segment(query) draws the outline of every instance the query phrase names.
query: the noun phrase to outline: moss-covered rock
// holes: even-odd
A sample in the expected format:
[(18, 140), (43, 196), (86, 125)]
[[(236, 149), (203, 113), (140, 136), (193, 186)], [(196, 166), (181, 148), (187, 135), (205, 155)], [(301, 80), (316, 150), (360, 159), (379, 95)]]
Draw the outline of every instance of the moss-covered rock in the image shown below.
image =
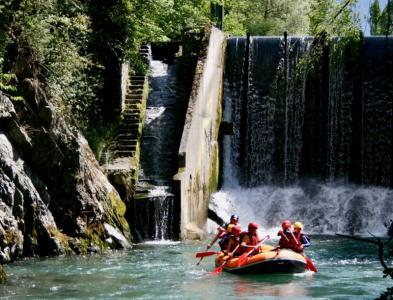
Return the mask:
[(2, 266), (0, 264), (0, 284), (1, 284), (5, 283), (7, 279), (6, 274)]

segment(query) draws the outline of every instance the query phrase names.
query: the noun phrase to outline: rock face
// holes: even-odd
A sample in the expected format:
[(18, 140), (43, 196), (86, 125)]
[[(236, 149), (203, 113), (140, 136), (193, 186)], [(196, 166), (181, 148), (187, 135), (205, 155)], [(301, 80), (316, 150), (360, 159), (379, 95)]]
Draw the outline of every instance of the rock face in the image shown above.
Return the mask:
[[(9, 262), (20, 256), (43, 255), (57, 255), (72, 251), (80, 254), (93, 249), (128, 247), (131, 238), (128, 224), (124, 218), (125, 206), (118, 194), (101, 170), (87, 142), (81, 134), (56, 114), (55, 110), (38, 83), (32, 80), (24, 80), (24, 101), (11, 102), (6, 96), (0, 93), (0, 263)], [(116, 239), (112, 236), (116, 231)], [(111, 228), (110, 233), (106, 228)]]

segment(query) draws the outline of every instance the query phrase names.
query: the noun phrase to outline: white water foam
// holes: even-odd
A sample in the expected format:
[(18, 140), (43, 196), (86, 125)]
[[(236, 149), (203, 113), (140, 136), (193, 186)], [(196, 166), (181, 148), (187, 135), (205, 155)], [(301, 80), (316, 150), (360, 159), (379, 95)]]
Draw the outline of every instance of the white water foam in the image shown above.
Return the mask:
[(149, 240), (151, 241), (146, 241), (140, 244), (145, 245), (177, 245), (181, 243), (180, 241), (166, 240)]
[(230, 215), (234, 213), (240, 215), (240, 225), (245, 229), (249, 221), (255, 221), (261, 225), (261, 235), (268, 233), (274, 239), (283, 219), (288, 219), (295, 221), (300, 221), (304, 223), (306, 232), (314, 234), (332, 234), (337, 233), (368, 234), (368, 231), (379, 236), (386, 235), (385, 221), (390, 219), (393, 214), (393, 191), (385, 188), (337, 185), (318, 184), (314, 183), (303, 187), (287, 187), (263, 186), (256, 188), (224, 188), (212, 196), (210, 208), (225, 220), (229, 220)]
[(149, 190), (149, 197), (160, 197), (167, 196), (171, 196), (174, 195), (168, 192), (169, 186), (154, 186), (154, 188), (150, 189)]

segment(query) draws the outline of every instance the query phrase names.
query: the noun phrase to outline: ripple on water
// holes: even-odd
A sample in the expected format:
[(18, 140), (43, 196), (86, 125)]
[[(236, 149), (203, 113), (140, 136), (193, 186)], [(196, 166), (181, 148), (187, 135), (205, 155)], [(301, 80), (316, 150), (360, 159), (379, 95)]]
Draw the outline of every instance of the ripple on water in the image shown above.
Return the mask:
[(214, 258), (207, 258), (198, 266), (196, 266), (195, 252), (207, 242), (178, 243), (174, 245), (139, 245), (130, 251), (79, 258), (72, 257), (56, 259), (31, 260), (5, 266), (10, 281), (0, 287), (0, 297), (23, 299), (28, 296), (35, 299), (43, 298), (104, 299), (112, 298), (137, 299), (292, 299), (372, 299), (377, 297), (391, 285), (391, 281), (383, 280), (381, 268), (374, 252), (362, 250), (358, 243), (349, 242), (339, 247), (342, 240), (330, 237), (331, 242), (327, 243), (324, 237), (315, 236), (310, 251), (313, 261), (318, 269), (318, 273), (285, 274), (258, 276), (240, 276), (224, 273), (214, 277), (210, 273), (214, 268)]

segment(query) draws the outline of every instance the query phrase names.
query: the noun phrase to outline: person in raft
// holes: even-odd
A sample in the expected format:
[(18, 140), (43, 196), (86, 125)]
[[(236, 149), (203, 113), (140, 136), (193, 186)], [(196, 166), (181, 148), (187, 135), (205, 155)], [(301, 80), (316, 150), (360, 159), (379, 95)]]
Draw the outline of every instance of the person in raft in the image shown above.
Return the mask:
[(293, 226), (294, 230), (293, 229), (293, 234), (297, 241), (299, 242), (295, 249), (293, 249), (294, 251), (299, 252), (303, 252), (303, 250), (311, 245), (310, 240), (310, 239), (308, 236), (301, 232), (303, 228), (303, 224), (300, 222), (295, 222)]
[(238, 224), (239, 216), (234, 214), (234, 215), (231, 216), (230, 221), (229, 223), (224, 225), (225, 226), (219, 226), (217, 229), (217, 233), (211, 242), (209, 243), (208, 244), (206, 250), (210, 249), (218, 239), (222, 239), (223, 238), (228, 234), (230, 234), (233, 227), (234, 226)]
[(288, 220), (284, 220), (281, 225), (282, 229), (279, 231), (277, 235), (280, 236), (279, 245), (280, 248), (284, 248), (289, 249), (295, 248), (297, 246), (297, 242), (295, 238), (291, 229), (292, 225), (290, 221)]
[[(280, 248), (283, 248), (290, 249), (296, 252), (303, 252), (304, 247), (306, 247), (310, 246), (309, 239), (308, 237), (301, 233), (302, 225), (300, 222), (296, 222), (296, 228), (294, 233), (291, 229), (292, 225), (289, 220), (286, 220), (282, 222), (282, 228), (283, 229), (278, 232), (278, 236), (280, 236), (279, 245)], [(303, 236), (305, 236), (305, 238), (303, 241)]]
[[(258, 226), (259, 225), (255, 222), (251, 222), (248, 226), (248, 231), (242, 235), (242, 237), (240, 245), (240, 254), (244, 253), (251, 250), (253, 248), (260, 242), (259, 237), (257, 232)], [(251, 255), (257, 254), (260, 250), (261, 249), (255, 249)]]
[(232, 227), (231, 232), (227, 240), (227, 242), (223, 251), (224, 255), (227, 255), (229, 259), (233, 257), (236, 253), (237, 255), (237, 247), (240, 243), (240, 237), (241, 229), (239, 225), (236, 225)]

